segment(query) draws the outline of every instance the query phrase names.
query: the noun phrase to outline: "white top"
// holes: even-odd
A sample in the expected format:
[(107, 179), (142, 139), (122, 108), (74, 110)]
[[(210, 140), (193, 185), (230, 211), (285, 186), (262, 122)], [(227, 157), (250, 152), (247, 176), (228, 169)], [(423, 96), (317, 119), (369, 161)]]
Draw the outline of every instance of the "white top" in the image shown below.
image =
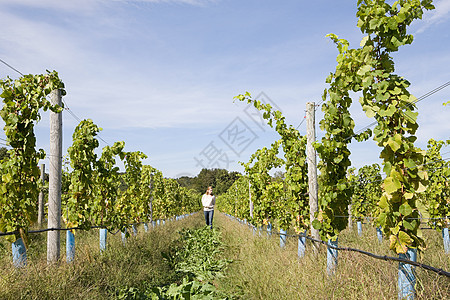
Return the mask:
[(202, 204), (204, 208), (204, 211), (210, 211), (214, 210), (215, 200), (215, 196), (211, 195), (204, 194), (202, 197)]

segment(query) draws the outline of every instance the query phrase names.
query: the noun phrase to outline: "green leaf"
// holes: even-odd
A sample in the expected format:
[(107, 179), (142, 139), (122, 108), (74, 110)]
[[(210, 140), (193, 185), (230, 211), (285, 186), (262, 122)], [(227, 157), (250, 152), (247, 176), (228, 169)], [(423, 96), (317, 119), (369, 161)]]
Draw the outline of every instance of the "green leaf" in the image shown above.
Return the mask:
[(363, 106), (363, 108), (365, 112), (367, 117), (370, 118), (374, 117), (376, 113), (373, 109), (372, 107), (365, 105), (367, 106)]
[(405, 193), (404, 196), (406, 200), (409, 200), (413, 198), (414, 197), (414, 193)]
[(314, 228), (320, 230), (322, 227), (322, 223), (316, 219), (314, 220), (313, 220), (312, 224)]
[(409, 246), (413, 241), (409, 235), (405, 232), (403, 231), (399, 231), (398, 236), (399, 241), (404, 245)]
[(416, 220), (403, 220), (403, 225), (405, 228), (406, 229), (412, 231), (416, 229), (415, 227), (417, 222)]
[(357, 71), (357, 75), (359, 76), (363, 76), (372, 69), (371, 65), (364, 65)]
[(360, 45), (362, 47), (364, 47), (369, 38), (369, 36), (366, 36), (361, 40)]
[(400, 149), (400, 148), (402, 144), (402, 140), (400, 135), (398, 134), (397, 134), (390, 138), (389, 139), (387, 143), (394, 152), (395, 152)]
[(404, 216), (409, 216), (412, 212), (413, 211), (409, 204), (406, 202), (402, 204), (399, 208), (399, 212)]
[(378, 217), (377, 219), (380, 226), (383, 226), (381, 227), (385, 226), (386, 222), (387, 215), (385, 214), (387, 213), (381, 213)]
[(388, 201), (385, 195), (383, 195), (380, 199), (379, 204), (377, 204), (381, 207), (380, 208), (384, 210), (384, 209), (388, 208), (389, 204), (388, 206)]
[(406, 110), (404, 113), (407, 118), (412, 122), (416, 122), (418, 114), (417, 112), (409, 111), (411, 110)]
[(402, 185), (401, 185), (400, 181), (392, 177), (387, 177), (384, 181), (384, 187), (387, 193), (391, 194), (395, 192), (400, 189)]
[(426, 191), (426, 187), (422, 184), (423, 183), (419, 181), (418, 184), (418, 188), (416, 190), (417, 193), (422, 193)]

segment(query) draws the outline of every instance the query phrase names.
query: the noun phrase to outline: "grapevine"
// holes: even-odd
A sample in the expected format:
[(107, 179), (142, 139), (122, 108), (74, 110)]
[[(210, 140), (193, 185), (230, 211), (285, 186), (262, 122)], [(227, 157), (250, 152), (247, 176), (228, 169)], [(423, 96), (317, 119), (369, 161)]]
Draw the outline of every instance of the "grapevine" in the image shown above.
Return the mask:
[(436, 141), (431, 138), (428, 142), (428, 149), (425, 158), (425, 165), (429, 171), (429, 184), (423, 196), (425, 199), (425, 203), (430, 220), (428, 222), (431, 227), (441, 230), (444, 228), (448, 228), (450, 224), (450, 220), (448, 218), (450, 215), (450, 190), (448, 182), (448, 178), (450, 177), (450, 173), (449, 162), (442, 160), (440, 152), (443, 146), (450, 144), (450, 140), (446, 141)]
[(115, 204), (115, 212), (118, 219), (118, 225), (120, 230), (124, 233), (127, 226), (130, 222), (138, 223), (142, 221), (147, 220), (150, 212), (149, 202), (149, 198), (142, 202), (140, 191), (140, 185), (142, 165), (141, 159), (148, 158), (145, 154), (139, 151), (132, 152), (123, 152), (121, 153), (125, 166), (125, 173), (123, 176), (127, 188), (118, 198)]
[(364, 166), (358, 170), (358, 174), (351, 183), (353, 185), (352, 208), (352, 216), (355, 216), (357, 221), (362, 221), (364, 217), (375, 217), (377, 209), (377, 204), (382, 194), (381, 185), (382, 181), (380, 173), (380, 168), (378, 164)]
[(63, 216), (66, 215), (66, 227), (79, 227), (88, 230), (92, 225), (92, 221), (90, 217), (93, 215), (93, 203), (95, 199), (97, 191), (95, 191), (97, 174), (96, 169), (97, 156), (94, 152), (99, 145), (98, 141), (95, 137), (100, 129), (89, 119), (80, 122), (75, 129), (73, 136), (73, 144), (68, 149), (71, 165), (73, 169), (70, 175), (70, 183), (66, 206), (66, 213), (63, 212)]
[(65, 96), (64, 85), (58, 76), (57, 72), (53, 71), (43, 75), (26, 75), (16, 80), (9, 78), (0, 81), (2, 92), (0, 96), (4, 104), (0, 114), (5, 123), (4, 130), (9, 144), (12, 148), (8, 152), (10, 159), (1, 161), (0, 206), (0, 230), (4, 232), (11, 231), (20, 232), (14, 237), (8, 238), (11, 242), (20, 237), (26, 242), (26, 233), (31, 223), (35, 220), (37, 215), (35, 202), (38, 197), (40, 184), (39, 180), (40, 174), (38, 166), (39, 160), (44, 158), (45, 154), (42, 149), (36, 150), (36, 138), (34, 132), (34, 126), (40, 119), (40, 109), (49, 110), (58, 113), (62, 111), (62, 107), (52, 106), (46, 98), (53, 90), (61, 89)]
[[(269, 150), (265, 147), (256, 151), (250, 158), (249, 162), (243, 165), (251, 183), (252, 200), (254, 205), (253, 217), (253, 221), (255, 224), (260, 226), (264, 223), (266, 223), (274, 217), (274, 205), (281, 206), (274, 203), (282, 200), (281, 194), (283, 190), (282, 185), (280, 190), (280, 185), (275, 183), (271, 184), (271, 177), (268, 172), (273, 168), (277, 168), (283, 164), (283, 160), (276, 156), (279, 150), (280, 142), (276, 141)], [(273, 193), (279, 196), (274, 198)]]
[(385, 235), (390, 237), (390, 248), (397, 253), (406, 253), (407, 249), (423, 247), (424, 243), (419, 228), (420, 222), (418, 222), (419, 212), (417, 205), (418, 194), (425, 191), (427, 175), (421, 166), (424, 160), (424, 152), (414, 146), (415, 135), (418, 125), (416, 121), (417, 113), (413, 111), (415, 98), (408, 92), (409, 82), (394, 73), (394, 63), (390, 53), (397, 51), (400, 46), (412, 43), (413, 37), (407, 33), (407, 28), (414, 19), (422, 18), (423, 10), (434, 8), (429, 0), (422, 1), (414, 0), (396, 1), (391, 5), (380, 0), (358, 0), (358, 26), (363, 34), (368, 34), (361, 40), (361, 49), (348, 49), (349, 43), (343, 39), (338, 39), (336, 35), (330, 35), (338, 47), (340, 53), (337, 58), (338, 62), (339, 75), (345, 84), (340, 86), (340, 93), (356, 92), (363, 91), (360, 100), (362, 107), (368, 117), (375, 117), (377, 125), (374, 129), (374, 141), (383, 149), (379, 157), (383, 159), (383, 170), (387, 175), (383, 182), (384, 189), (378, 205), (379, 209), (377, 224), (381, 226)]
[(112, 147), (110, 146), (105, 146), (102, 151), (102, 155), (96, 164), (97, 170), (97, 178), (96, 183), (98, 187), (96, 194), (96, 198), (93, 204), (93, 224), (100, 224), (111, 230), (115, 228), (118, 221), (114, 212), (114, 206), (118, 195), (119, 185), (118, 187), (119, 179), (119, 169), (116, 165), (115, 157), (123, 155), (124, 142), (115, 142)]
[[(235, 181), (225, 194), (219, 195), (217, 201), (217, 205), (219, 210), (235, 216), (243, 220), (251, 218), (248, 210), (249, 196), (248, 191), (249, 181), (248, 176), (241, 176)], [(267, 220), (262, 222), (267, 223)]]
[[(287, 229), (292, 221), (295, 221), (295, 231), (302, 232), (309, 227), (309, 201), (307, 195), (308, 182), (307, 177), (306, 146), (306, 137), (301, 135), (298, 130), (291, 125), (287, 125), (284, 117), (280, 111), (272, 110), (271, 104), (263, 104), (259, 101), (252, 99), (248, 92), (245, 94), (236, 96), (235, 99), (253, 104), (256, 109), (262, 111), (264, 120), (265, 118), (269, 126), (274, 127), (277, 132), (281, 137), (281, 143), (284, 152), (286, 173), (283, 188), (283, 197), (280, 195), (272, 195), (280, 198), (285, 198), (279, 204), (278, 216), (283, 229)], [(270, 188), (272, 193), (279, 194), (275, 189), (276, 185)], [(286, 209), (290, 210), (292, 214), (286, 213)]]

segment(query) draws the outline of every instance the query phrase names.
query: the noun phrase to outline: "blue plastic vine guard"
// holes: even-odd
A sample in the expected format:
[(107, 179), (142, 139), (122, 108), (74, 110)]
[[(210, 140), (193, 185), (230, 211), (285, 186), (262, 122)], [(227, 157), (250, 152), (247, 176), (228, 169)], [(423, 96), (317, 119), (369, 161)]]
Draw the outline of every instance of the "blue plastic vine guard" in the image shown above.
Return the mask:
[(127, 238), (126, 237), (127, 230), (126, 227), (124, 232), (121, 232), (121, 233), (122, 242), (125, 246)]
[(303, 233), (304, 236), (299, 236), (298, 239), (298, 257), (300, 258), (304, 257), (306, 248), (306, 235), (307, 231), (305, 230)]
[(271, 236), (272, 234), (272, 225), (273, 224), (269, 223), (268, 222), (267, 231), (268, 236)]
[(101, 228), (99, 234), (100, 232), (100, 251), (102, 251), (106, 250), (107, 240), (107, 229)]
[(285, 247), (286, 243), (286, 230), (280, 229), (280, 247), (283, 248)]
[[(334, 275), (338, 262), (338, 250), (328, 247), (327, 248), (327, 274), (330, 276)], [(327, 243), (329, 246), (338, 247), (338, 240), (337, 238), (334, 242), (330, 239)]]
[(357, 227), (358, 235), (361, 236), (362, 234), (362, 222), (360, 221), (357, 222)]
[[(415, 270), (415, 266), (410, 265), (405, 263), (399, 262), (398, 277), (398, 298), (400, 299), (413, 300), (415, 297), (415, 287), (416, 283)], [(407, 252), (404, 254), (399, 254), (399, 259), (407, 259), (416, 262), (417, 260), (417, 249), (408, 248)]]
[(12, 243), (12, 249), (13, 263), (14, 267), (19, 268), (24, 267), (27, 263), (26, 249), (22, 239), (20, 238), (18, 239)]
[(380, 243), (382, 243), (383, 237), (382, 231), (380, 226), (376, 228), (377, 236)]
[(69, 230), (67, 230), (66, 233), (66, 261), (69, 263), (73, 261), (75, 256), (75, 238), (73, 233)]
[(446, 254), (450, 254), (450, 241), (449, 232), (449, 228), (443, 228), (442, 232), (443, 238), (444, 249)]

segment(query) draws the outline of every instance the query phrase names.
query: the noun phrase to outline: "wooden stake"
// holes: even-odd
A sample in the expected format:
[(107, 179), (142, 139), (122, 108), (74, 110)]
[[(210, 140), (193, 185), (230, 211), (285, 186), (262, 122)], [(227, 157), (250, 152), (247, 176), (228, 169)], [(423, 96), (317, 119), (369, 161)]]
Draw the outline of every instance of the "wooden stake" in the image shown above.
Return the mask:
[[(310, 214), (311, 228), (311, 234), (312, 238), (316, 239), (320, 239), (319, 234), (319, 230), (313, 228), (312, 223), (315, 219), (315, 215), (318, 211), (318, 193), (317, 174), (316, 155), (316, 151), (313, 145), (316, 139), (315, 130), (315, 102), (307, 102), (306, 105), (307, 138), (307, 153), (308, 173), (309, 195)], [(312, 248), (317, 252), (317, 245)]]
[[(39, 194), (38, 207), (38, 225), (41, 229), (43, 225), (44, 215), (44, 193), (42, 189), (41, 190)], [(45, 181), (45, 164), (41, 164), (40, 169), (41, 173), (40, 177), (43, 184)]]
[[(50, 163), (49, 174), (49, 183), (48, 228), (61, 228), (61, 185), (62, 163), (62, 113), (55, 113), (50, 111), (50, 155), (49, 159)], [(47, 262), (50, 263), (57, 262), (60, 257), (60, 231), (49, 231), (47, 239)], [(50, 95), (50, 101), (52, 105), (57, 105), (62, 106), (61, 90), (54, 90)]]

